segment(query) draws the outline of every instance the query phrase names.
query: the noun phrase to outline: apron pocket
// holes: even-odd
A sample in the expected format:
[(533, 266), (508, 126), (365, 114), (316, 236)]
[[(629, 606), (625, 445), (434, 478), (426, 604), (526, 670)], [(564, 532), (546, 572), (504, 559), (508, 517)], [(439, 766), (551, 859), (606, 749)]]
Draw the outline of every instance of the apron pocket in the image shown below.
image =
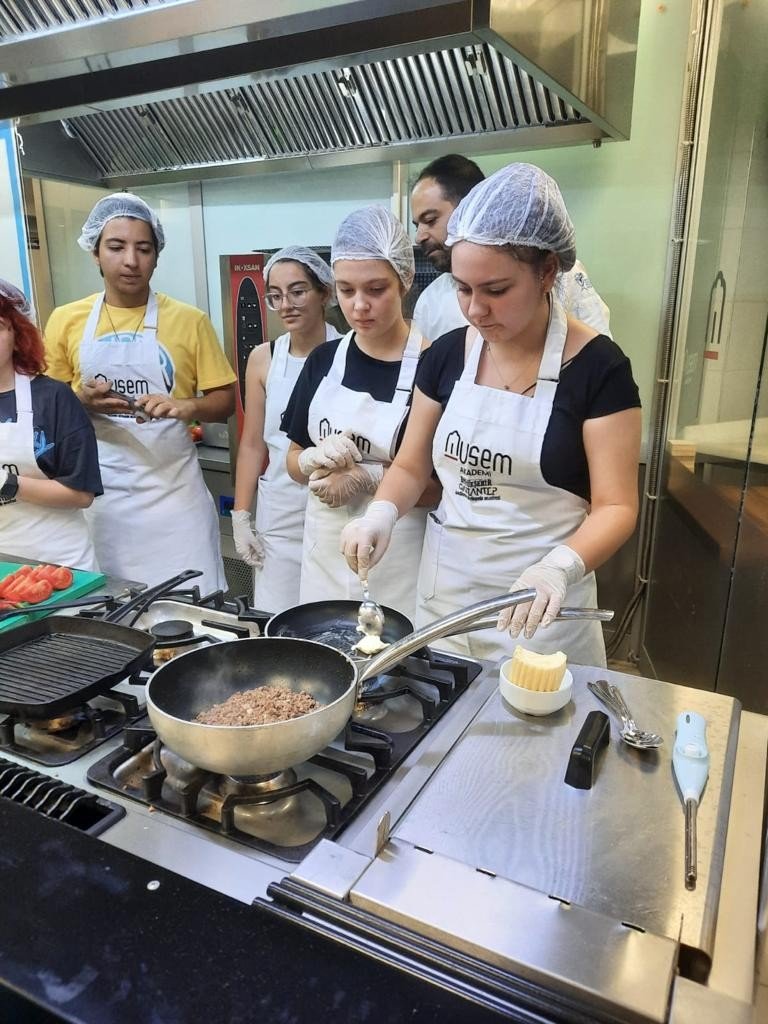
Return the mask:
[(440, 563), (440, 552), (444, 530), (443, 525), (437, 518), (435, 512), (428, 512), (423, 547), (419, 571), (418, 588), (418, 594), (421, 601), (428, 601), (434, 598), (436, 592)]

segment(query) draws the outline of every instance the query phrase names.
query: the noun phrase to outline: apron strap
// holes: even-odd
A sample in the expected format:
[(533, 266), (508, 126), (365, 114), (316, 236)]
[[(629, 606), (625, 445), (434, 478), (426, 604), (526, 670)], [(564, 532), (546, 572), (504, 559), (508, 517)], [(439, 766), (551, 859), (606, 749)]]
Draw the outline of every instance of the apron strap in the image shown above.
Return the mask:
[(17, 423), (24, 416), (30, 416), (32, 412), (31, 383), (31, 379), (27, 374), (22, 374), (17, 371), (15, 374), (15, 392), (17, 415)]
[(340, 386), (342, 385), (345, 368), (348, 349), (353, 333), (350, 329), (343, 337), (337, 349), (330, 369), (327, 375), (327, 379)]
[(413, 387), (423, 340), (423, 336), (416, 324), (412, 322), (402, 357), (400, 370), (392, 404), (406, 406)]

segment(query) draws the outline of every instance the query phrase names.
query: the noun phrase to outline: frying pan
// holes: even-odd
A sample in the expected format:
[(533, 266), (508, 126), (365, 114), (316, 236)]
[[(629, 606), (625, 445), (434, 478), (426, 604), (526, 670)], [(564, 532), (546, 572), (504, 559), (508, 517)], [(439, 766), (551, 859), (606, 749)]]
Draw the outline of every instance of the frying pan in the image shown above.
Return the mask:
[(17, 713), (31, 719), (50, 718), (110, 689), (114, 684), (148, 665), (155, 639), (144, 631), (116, 624), (133, 613), (132, 623), (154, 598), (201, 574), (198, 570), (188, 570), (144, 592), (100, 619), (93, 619), (55, 615), (16, 627), (0, 634), (0, 713)]
[[(455, 612), (395, 642), (369, 661), (357, 663), (343, 652), (315, 641), (282, 637), (269, 637), (230, 641), (185, 653), (158, 669), (149, 680), (146, 693), (147, 711), (157, 735), (170, 749), (195, 766), (225, 775), (252, 776), (273, 774), (300, 763), (318, 753), (336, 737), (350, 719), (357, 701), (364, 696), (363, 684), (434, 640), (451, 634), (506, 607), (533, 600), (536, 591), (530, 589), (485, 600)], [(206, 725), (195, 721), (196, 716), (239, 691), (268, 684), (310, 693), (322, 706), (296, 719), (251, 726)]]
[[(357, 627), (360, 602), (340, 599), (308, 603), (292, 607), (274, 615), (267, 621), (263, 631), (266, 637), (279, 637), (298, 638), (317, 641), (344, 651), (357, 660), (359, 656), (351, 650), (352, 643), (344, 644), (344, 637), (359, 639)], [(382, 640), (389, 645), (413, 633), (413, 624), (404, 614), (383, 606), (384, 622)], [(591, 619), (610, 621), (614, 612), (606, 610), (562, 607), (556, 618), (560, 620)], [(496, 627), (496, 617), (490, 617), (472, 622), (469, 626), (459, 627), (455, 632), (461, 633)], [(327, 638), (332, 635), (337, 642)], [(442, 636), (454, 635), (448, 632)]]
[[(345, 651), (354, 657), (354, 652), (350, 652), (353, 641), (344, 647), (344, 637), (360, 639), (356, 630), (360, 603), (350, 600), (330, 600), (303, 604), (285, 610), (272, 616), (265, 626), (265, 636), (296, 638), (318, 641)], [(384, 606), (383, 610), (385, 619), (382, 635), (383, 642), (392, 644), (413, 632), (413, 625), (407, 617), (396, 610)], [(329, 637), (338, 637), (340, 642), (334, 642)]]

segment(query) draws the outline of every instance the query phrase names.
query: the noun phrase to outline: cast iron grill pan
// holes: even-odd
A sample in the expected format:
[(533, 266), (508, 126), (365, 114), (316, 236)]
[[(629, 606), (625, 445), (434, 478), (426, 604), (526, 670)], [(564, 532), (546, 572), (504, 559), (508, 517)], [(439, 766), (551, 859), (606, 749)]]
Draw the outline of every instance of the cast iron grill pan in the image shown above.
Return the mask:
[(35, 718), (50, 718), (110, 689), (114, 684), (148, 665), (155, 639), (143, 631), (101, 620), (91, 620), (65, 616), (52, 616), (0, 634), (0, 712), (22, 714)]

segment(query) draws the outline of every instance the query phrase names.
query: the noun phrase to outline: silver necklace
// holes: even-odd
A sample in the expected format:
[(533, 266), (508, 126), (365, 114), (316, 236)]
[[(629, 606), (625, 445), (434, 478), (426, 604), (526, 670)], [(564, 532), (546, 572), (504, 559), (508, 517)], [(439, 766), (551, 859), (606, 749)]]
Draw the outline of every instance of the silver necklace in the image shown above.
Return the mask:
[[(105, 301), (103, 307), (106, 312), (112, 331), (114, 339), (117, 341), (119, 340), (118, 333), (114, 325), (108, 306)], [(145, 316), (145, 312), (143, 312), (135, 329), (131, 337), (131, 342), (135, 341), (139, 330), (144, 322)]]
[[(485, 341), (486, 350), (488, 354), (497, 377), (505, 391), (511, 391), (516, 389), (512, 386), (522, 377), (522, 373), (518, 373), (511, 384), (506, 383), (500, 372), (493, 354), (491, 346), (489, 342)], [(530, 386), (524, 390), (529, 390), (534, 385), (528, 385)], [(522, 372), (527, 372), (527, 368)]]

